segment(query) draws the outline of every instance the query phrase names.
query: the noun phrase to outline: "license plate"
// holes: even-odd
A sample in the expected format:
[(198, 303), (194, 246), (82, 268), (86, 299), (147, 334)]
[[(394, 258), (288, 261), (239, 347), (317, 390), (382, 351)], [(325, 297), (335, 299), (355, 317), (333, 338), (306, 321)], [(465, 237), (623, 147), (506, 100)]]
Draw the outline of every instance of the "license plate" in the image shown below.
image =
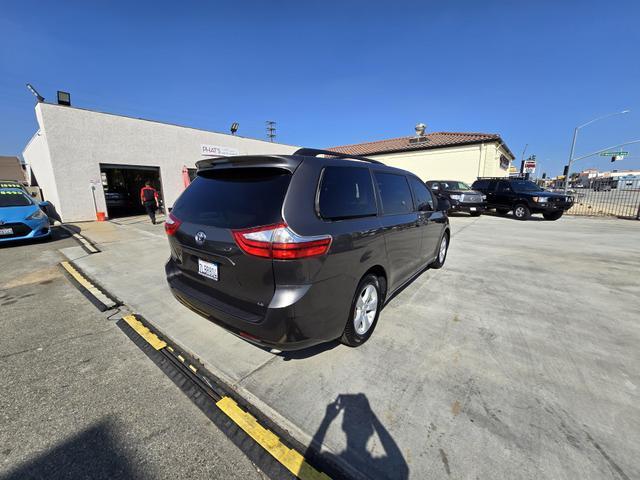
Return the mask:
[(476, 211), (476, 207), (470, 207), (470, 211)]
[(0, 235), (13, 235), (13, 233), (14, 233), (12, 228), (0, 228)]
[(218, 273), (218, 265), (214, 263), (205, 261), (201, 259), (198, 259), (198, 273), (203, 276), (210, 279), (217, 281), (219, 280)]

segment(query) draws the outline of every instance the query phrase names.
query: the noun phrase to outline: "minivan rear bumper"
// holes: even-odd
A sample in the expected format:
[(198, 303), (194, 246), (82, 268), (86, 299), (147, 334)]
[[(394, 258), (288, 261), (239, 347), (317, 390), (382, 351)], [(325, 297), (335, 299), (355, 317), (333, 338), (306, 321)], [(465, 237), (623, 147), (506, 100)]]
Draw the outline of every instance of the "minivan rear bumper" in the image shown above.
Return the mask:
[(260, 316), (223, 303), (198, 289), (192, 288), (189, 281), (175, 265), (171, 258), (165, 266), (169, 287), (175, 298), (188, 308), (245, 340), (260, 346), (285, 351), (302, 349), (337, 338), (340, 334), (340, 325), (330, 325), (318, 318), (318, 311), (313, 309), (308, 297), (312, 286), (276, 287), (275, 297), (293, 299), (280, 306), (266, 308), (264, 316)]

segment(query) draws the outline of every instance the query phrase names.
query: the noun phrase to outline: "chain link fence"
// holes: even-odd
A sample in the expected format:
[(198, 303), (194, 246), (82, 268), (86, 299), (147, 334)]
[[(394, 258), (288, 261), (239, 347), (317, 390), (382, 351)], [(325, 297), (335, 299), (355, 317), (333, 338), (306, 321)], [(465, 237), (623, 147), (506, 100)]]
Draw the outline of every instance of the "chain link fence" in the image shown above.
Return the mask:
[(567, 211), (566, 214), (573, 215), (606, 216), (611, 216), (621, 218), (636, 219), (640, 219), (640, 189), (633, 189), (600, 187), (596, 189), (590, 188), (577, 188), (571, 192), (575, 202), (572, 208)]

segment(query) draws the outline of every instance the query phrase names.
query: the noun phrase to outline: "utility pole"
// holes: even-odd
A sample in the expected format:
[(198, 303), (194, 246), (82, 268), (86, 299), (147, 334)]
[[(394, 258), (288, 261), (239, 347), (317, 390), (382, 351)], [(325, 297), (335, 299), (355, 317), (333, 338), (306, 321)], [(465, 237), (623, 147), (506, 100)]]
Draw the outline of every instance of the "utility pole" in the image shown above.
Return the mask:
[(266, 121), (266, 125), (267, 137), (268, 137), (270, 142), (274, 142), (274, 138), (276, 137), (276, 122), (274, 121)]
[(631, 111), (625, 108), (625, 110), (604, 115), (596, 118), (576, 127), (575, 126), (573, 137), (572, 144), (567, 167), (569, 167), (565, 169), (567, 170), (565, 178), (564, 193), (566, 194), (568, 190), (570, 174), (572, 165), (575, 160), (574, 155), (575, 148), (578, 132), (580, 129), (597, 121), (617, 115), (629, 113)]

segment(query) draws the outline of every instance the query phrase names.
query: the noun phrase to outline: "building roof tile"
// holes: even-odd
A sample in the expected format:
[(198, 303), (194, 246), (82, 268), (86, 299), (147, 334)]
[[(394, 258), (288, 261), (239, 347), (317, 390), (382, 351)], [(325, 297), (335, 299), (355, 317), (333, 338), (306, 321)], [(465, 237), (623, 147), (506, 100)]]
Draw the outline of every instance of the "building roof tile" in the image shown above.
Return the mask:
[[(420, 142), (415, 142), (416, 136), (408, 136), (370, 142), (332, 147), (327, 150), (354, 155), (369, 155), (382, 154), (405, 151), (422, 150), (488, 142), (497, 142), (504, 143), (498, 134), (470, 132), (434, 132), (423, 135)], [(513, 156), (508, 148), (504, 145), (508, 152)]]

